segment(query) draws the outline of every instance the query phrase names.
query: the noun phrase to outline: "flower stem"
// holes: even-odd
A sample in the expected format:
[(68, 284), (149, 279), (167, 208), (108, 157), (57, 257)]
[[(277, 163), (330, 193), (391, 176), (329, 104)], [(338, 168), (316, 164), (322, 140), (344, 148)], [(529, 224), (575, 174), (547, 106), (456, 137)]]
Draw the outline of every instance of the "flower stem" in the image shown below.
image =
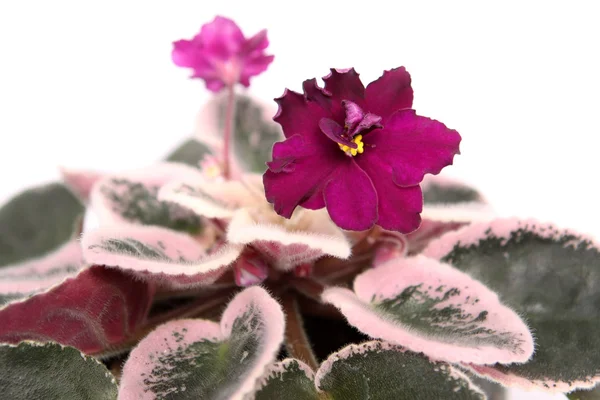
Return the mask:
[(227, 85), (227, 98), (223, 140), (223, 176), (226, 180), (230, 179), (231, 174), (230, 155), (231, 139), (233, 132), (233, 125), (235, 117), (235, 97), (234, 84)]
[(290, 356), (298, 359), (306, 363), (314, 371), (318, 370), (319, 365), (311, 346), (303, 326), (302, 316), (301, 316), (295, 296), (293, 292), (288, 291), (282, 295), (282, 303), (284, 311), (286, 315), (285, 342), (286, 348)]

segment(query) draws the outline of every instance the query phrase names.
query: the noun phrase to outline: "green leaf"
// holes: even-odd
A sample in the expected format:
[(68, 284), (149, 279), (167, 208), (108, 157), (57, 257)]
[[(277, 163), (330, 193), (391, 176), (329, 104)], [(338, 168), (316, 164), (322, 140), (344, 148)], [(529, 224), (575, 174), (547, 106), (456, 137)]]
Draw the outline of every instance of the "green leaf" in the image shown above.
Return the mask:
[(524, 364), (485, 366), (471, 366), (478, 373), (490, 377), (506, 385), (516, 385), (526, 389), (536, 388), (554, 392), (565, 392), (580, 388), (592, 387), (600, 378), (600, 290), (600, 249), (592, 240), (579, 234), (534, 221), (498, 220), (491, 223), (475, 224), (447, 234), (429, 245), (423, 254), (447, 262), (483, 282), (498, 294), (503, 301), (525, 318), (535, 335), (536, 349), (532, 359)]
[(566, 394), (567, 398), (570, 400), (600, 400), (600, 388), (594, 388), (596, 389), (588, 390), (580, 390), (576, 391)]
[(255, 172), (262, 173), (266, 170), (266, 162), (271, 160), (271, 153), (273, 144), (282, 139), (282, 134), (280, 126), (272, 120), (273, 115), (267, 116), (263, 107), (247, 96), (237, 96), (236, 101), (236, 108), (234, 124), (234, 143), (233, 147), (234, 153), (237, 159), (246, 170)]
[(318, 400), (322, 398), (319, 394), (314, 384), (314, 373), (307, 365), (300, 361), (295, 359), (286, 359), (272, 365), (265, 374), (259, 385), (255, 394), (255, 400), (272, 400), (288, 398), (293, 392), (294, 400)]
[[(271, 107), (248, 96), (237, 94), (235, 99), (235, 112), (233, 128), (232, 149), (236, 166), (248, 171), (262, 173), (266, 170), (266, 162), (271, 160), (272, 145), (283, 138), (281, 127), (276, 123), (272, 119), (276, 111), (275, 104)], [(200, 114), (198, 129), (202, 140), (209, 144), (222, 143), (223, 134), (225, 123), (227, 98), (223, 95), (217, 97), (206, 105)], [(215, 152), (219, 146), (212, 146)]]
[(423, 182), (422, 186), (424, 201), (424, 205), (429, 205), (471, 203), (485, 203), (482, 195), (475, 189), (461, 182), (442, 176), (437, 176), (427, 175)]
[(25, 190), (8, 201), (0, 210), (0, 267), (15, 264), (30, 259), (39, 257), (54, 250), (80, 233), (79, 227), (85, 210), (83, 205), (73, 193), (64, 185), (60, 183), (52, 183)]
[(186, 165), (174, 163), (162, 163), (153, 166), (106, 177), (94, 185), (90, 197), (91, 207), (98, 217), (101, 225), (129, 223), (129, 224), (161, 226), (174, 230), (195, 234), (199, 233), (203, 227), (202, 219), (194, 213), (176, 204), (158, 199), (158, 193), (161, 187), (172, 180), (183, 179), (197, 180), (202, 175), (199, 171)]
[(481, 400), (485, 398), (481, 391), (470, 382), (466, 376), (448, 364), (432, 361), (423, 356), (383, 342), (374, 341), (356, 345), (351, 345), (330, 356), (321, 366), (315, 377), (315, 381), (319, 390), (327, 392), (333, 400), (376, 400), (431, 399), (458, 400)]
[(72, 347), (64, 347), (55, 343), (49, 343), (41, 344), (33, 342), (22, 342), (16, 346), (8, 345), (0, 345), (0, 363), (2, 370), (0, 377), (0, 391), (2, 398), (13, 400), (31, 400), (35, 399), (54, 400), (113, 400), (117, 398), (117, 385), (113, 377), (106, 367), (94, 358), (86, 356)]
[(209, 147), (194, 138), (189, 138), (174, 150), (166, 159), (166, 161), (182, 163), (194, 167), (199, 167), (199, 163), (203, 160), (206, 155), (211, 154)]

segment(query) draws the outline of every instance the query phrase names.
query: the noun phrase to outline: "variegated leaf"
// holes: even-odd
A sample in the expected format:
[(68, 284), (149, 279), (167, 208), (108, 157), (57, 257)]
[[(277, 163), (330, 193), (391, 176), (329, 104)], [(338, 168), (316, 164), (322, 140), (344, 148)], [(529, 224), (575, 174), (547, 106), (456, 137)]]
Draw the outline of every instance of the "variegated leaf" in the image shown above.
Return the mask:
[(85, 259), (88, 263), (117, 268), (135, 273), (138, 277), (155, 282), (167, 288), (174, 289), (181, 289), (211, 284), (226, 271), (227, 267), (233, 263), (241, 253), (242, 247), (228, 244), (207, 249), (199, 244), (190, 236), (163, 228), (147, 226), (131, 226), (114, 225), (104, 227), (84, 234), (82, 241), (83, 254)]
[(0, 309), (0, 342), (17, 343), (23, 340), (52, 341), (75, 347), (86, 353), (101, 353), (111, 349), (131, 337), (139, 326), (144, 323), (149, 310), (154, 292), (153, 286), (143, 282), (132, 275), (118, 270), (95, 266), (83, 270), (76, 276), (65, 280), (55, 286), (24, 299), (10, 303)]
[(297, 359), (288, 358), (284, 360), (270, 365), (256, 387), (254, 397), (255, 400), (269, 400), (284, 399), (292, 394), (295, 400), (319, 400), (323, 397), (320, 396), (314, 383), (314, 373), (309, 366)]
[[(269, 103), (259, 102), (245, 95), (236, 95), (235, 104), (235, 113), (232, 144), (236, 166), (245, 171), (263, 173), (266, 169), (266, 162), (270, 160), (272, 144), (283, 138), (280, 126), (272, 120), (276, 112), (276, 108)], [(227, 100), (225, 96), (217, 96), (201, 110), (197, 122), (198, 137), (210, 146), (214, 154), (220, 154), (222, 150), (222, 138), (226, 113), (225, 106)]]
[(420, 354), (411, 353), (402, 348), (378, 341), (373, 341), (360, 344), (352, 344), (331, 355), (320, 367), (315, 376), (315, 383), (319, 391), (327, 393), (333, 400), (356, 400), (369, 399), (376, 400), (409, 399), (479, 400), (484, 400), (485, 396), (464, 374), (445, 363), (432, 361)]
[(84, 207), (74, 194), (61, 183), (51, 183), (26, 190), (9, 200), (0, 210), (0, 267), (17, 264), (24, 261), (37, 258), (55, 250), (79, 234), (84, 211)]
[(567, 394), (567, 398), (570, 400), (600, 400), (600, 388), (594, 388), (590, 390), (578, 390)]
[(475, 224), (447, 234), (429, 245), (424, 254), (448, 263), (481, 281), (497, 292), (505, 302), (526, 318), (536, 337), (536, 350), (532, 359), (524, 364), (505, 366), (471, 366), (475, 371), (508, 386), (517, 386), (527, 389), (538, 388), (552, 392), (565, 392), (580, 388), (593, 387), (600, 379), (600, 323), (600, 290), (600, 250), (593, 240), (579, 234), (534, 221), (501, 220), (490, 223)]
[(202, 175), (198, 170), (182, 164), (170, 163), (163, 163), (151, 167), (116, 175), (107, 176), (95, 184), (90, 195), (92, 209), (98, 215), (100, 225), (109, 225), (119, 223), (162, 226), (171, 229), (196, 234), (201, 230), (202, 226), (201, 218), (188, 210), (170, 202), (161, 201), (157, 198), (160, 187), (173, 180), (186, 179), (201, 179)]
[(211, 154), (210, 150), (207, 145), (204, 144), (194, 138), (189, 138), (175, 149), (167, 156), (166, 161), (181, 163), (194, 167), (199, 167), (200, 163), (204, 158), (207, 155)]
[(447, 265), (418, 255), (418, 257), (397, 259), (363, 273), (354, 280), (354, 292), (341, 288), (327, 288), (322, 295), (323, 300), (337, 306), (352, 325), (367, 335), (406, 347), (412, 351), (424, 353), (433, 359), (451, 362), (469, 362), (481, 364), (523, 362), (529, 359), (533, 351), (533, 339), (527, 327), (515, 312), (501, 303), (496, 294), (466, 274)]
[(342, 232), (329, 218), (325, 211), (297, 210), (290, 221), (275, 214), (271, 207), (257, 207), (252, 209), (241, 209), (236, 212), (228, 227), (227, 238), (230, 243), (251, 245), (268, 259), (273, 267), (283, 271), (290, 271), (296, 266), (312, 262), (325, 255), (341, 258), (349, 258), (351, 251), (351, 245)]
[(283, 340), (284, 326), (284, 315), (278, 303), (261, 287), (251, 287), (236, 295), (223, 314), (220, 324), (205, 320), (186, 320), (172, 321), (159, 327), (145, 338), (132, 352), (124, 367), (119, 394), (119, 400), (139, 400), (163, 398), (198, 399), (242, 399), (253, 392), (256, 382), (263, 374), (267, 366), (273, 362)]
[(449, 365), (441, 362), (434, 362), (419, 354), (409, 352), (404, 349), (384, 342), (374, 341), (360, 344), (352, 344), (329, 356), (313, 377), (313, 372), (299, 360), (287, 359), (269, 368), (259, 383), (254, 399), (259, 400), (276, 400), (288, 398), (307, 400), (360, 400), (433, 399), (456, 400), (484, 400), (485, 396), (466, 376)]
[(60, 171), (62, 178), (66, 185), (75, 193), (76, 193), (83, 202), (88, 202), (92, 189), (96, 182), (97, 182), (108, 174), (91, 170), (82, 170), (66, 168), (61, 168)]
[(0, 392), (3, 399), (18, 400), (52, 399), (69, 400), (117, 400), (117, 385), (114, 378), (104, 365), (92, 357), (88, 357), (72, 347), (64, 347), (55, 343), (47, 343), (23, 342), (15, 346), (9, 345), (0, 345), (0, 363), (2, 370), (0, 377)]
[(83, 258), (80, 244), (78, 240), (72, 240), (51, 253), (33, 260), (10, 266), (6, 266), (0, 269), (0, 308), (11, 302), (19, 300), (33, 295), (61, 282), (65, 279), (74, 275), (83, 267)]
[(158, 197), (161, 201), (170, 202), (192, 211), (197, 215), (209, 218), (227, 219), (231, 218), (236, 210), (243, 207), (251, 207), (266, 201), (262, 192), (258, 191), (254, 192), (248, 185), (247, 180), (221, 180), (197, 179), (194, 181), (185, 182), (179, 181), (175, 181), (165, 185), (160, 191)]

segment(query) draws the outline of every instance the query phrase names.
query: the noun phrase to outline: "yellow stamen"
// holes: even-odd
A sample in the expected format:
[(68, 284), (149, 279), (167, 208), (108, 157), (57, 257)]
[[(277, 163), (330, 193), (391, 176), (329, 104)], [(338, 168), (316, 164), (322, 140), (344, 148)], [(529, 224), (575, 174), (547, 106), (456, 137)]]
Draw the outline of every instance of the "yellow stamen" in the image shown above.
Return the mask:
[(362, 141), (362, 135), (358, 135), (354, 137), (352, 141), (357, 144), (357, 148), (352, 148), (346, 145), (339, 143), (338, 144), (341, 150), (343, 151), (348, 155), (355, 156), (358, 154), (362, 154), (364, 151), (364, 144)]

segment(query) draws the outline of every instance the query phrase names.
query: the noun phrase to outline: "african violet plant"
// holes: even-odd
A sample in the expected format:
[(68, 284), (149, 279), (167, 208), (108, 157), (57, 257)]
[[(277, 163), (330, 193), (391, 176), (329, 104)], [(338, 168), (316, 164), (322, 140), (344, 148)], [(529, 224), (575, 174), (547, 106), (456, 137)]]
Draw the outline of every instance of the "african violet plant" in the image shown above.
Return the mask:
[[(172, 55), (175, 65), (190, 68), (216, 96), (200, 114), (198, 136), (187, 140), (162, 163), (116, 174), (63, 169), (63, 181), (23, 191), (0, 209), (0, 335), (0, 393), (9, 399), (297, 399), (301, 400), (406, 399), (483, 399), (487, 396), (502, 399), (504, 385), (551, 392), (570, 392), (570, 398), (598, 398), (591, 389), (600, 378), (600, 257), (598, 245), (585, 236), (532, 220), (496, 219), (484, 198), (474, 188), (446, 178), (434, 177), (459, 154), (460, 134), (435, 120), (420, 116), (412, 108), (411, 77), (403, 67), (391, 69), (365, 87), (355, 69), (332, 69), (321, 88), (315, 79), (305, 80), (302, 93), (286, 90), (276, 102), (280, 108), (273, 117), (268, 108), (236, 90), (238, 84), (248, 87), (250, 78), (265, 71), (274, 58), (265, 54), (268, 43), (265, 30), (247, 39), (233, 21), (218, 16), (190, 40), (175, 41)], [(87, 209), (98, 217), (99, 227), (82, 233), (82, 220)]]

